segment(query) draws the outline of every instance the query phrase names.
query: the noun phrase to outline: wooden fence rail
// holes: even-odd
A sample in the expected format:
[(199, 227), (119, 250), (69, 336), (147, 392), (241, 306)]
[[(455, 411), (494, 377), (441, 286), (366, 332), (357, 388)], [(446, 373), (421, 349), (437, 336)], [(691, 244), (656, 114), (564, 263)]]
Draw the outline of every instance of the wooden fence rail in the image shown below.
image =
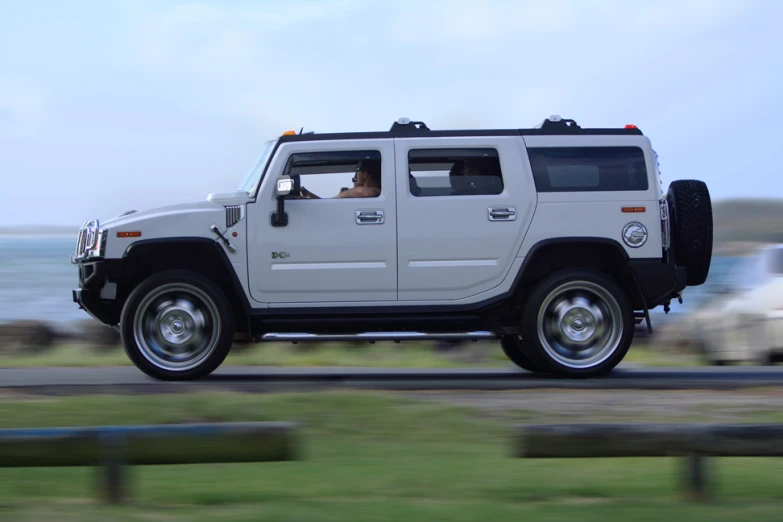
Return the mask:
[(702, 499), (709, 497), (709, 485), (707, 463), (708, 457), (774, 457), (783, 456), (783, 424), (531, 424), (516, 426), (513, 441), (513, 456), (519, 458), (559, 458), (682, 457), (684, 461), (684, 483), (691, 498)]
[(0, 430), (0, 467), (39, 467), (96, 466), (99, 470), (98, 486), (104, 499), (110, 503), (119, 503), (128, 495), (127, 465), (150, 465), (241, 462), (264, 462), (298, 460), (299, 456), (294, 424), (281, 422), (249, 422), (238, 423), (85, 427)]

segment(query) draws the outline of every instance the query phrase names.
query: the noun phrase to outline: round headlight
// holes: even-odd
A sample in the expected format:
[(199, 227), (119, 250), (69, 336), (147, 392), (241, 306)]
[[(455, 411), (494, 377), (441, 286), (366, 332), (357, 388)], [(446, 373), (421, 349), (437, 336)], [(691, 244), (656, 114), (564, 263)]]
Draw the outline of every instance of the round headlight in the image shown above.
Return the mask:
[(622, 233), (625, 244), (632, 248), (638, 248), (642, 246), (646, 243), (648, 236), (648, 232), (646, 228), (642, 223), (636, 222), (631, 222), (625, 226)]

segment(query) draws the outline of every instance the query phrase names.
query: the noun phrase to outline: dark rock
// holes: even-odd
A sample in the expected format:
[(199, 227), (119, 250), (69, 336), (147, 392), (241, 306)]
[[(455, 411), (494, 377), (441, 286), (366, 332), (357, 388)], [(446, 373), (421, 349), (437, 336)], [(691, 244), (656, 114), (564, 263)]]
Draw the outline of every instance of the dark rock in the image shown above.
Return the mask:
[(58, 335), (52, 327), (43, 322), (30, 320), (0, 324), (0, 355), (21, 355), (41, 353), (51, 347), (57, 339)]
[(74, 341), (102, 351), (115, 349), (120, 347), (121, 340), (119, 332), (113, 328), (95, 320), (80, 321), (76, 326), (76, 331), (73, 337)]

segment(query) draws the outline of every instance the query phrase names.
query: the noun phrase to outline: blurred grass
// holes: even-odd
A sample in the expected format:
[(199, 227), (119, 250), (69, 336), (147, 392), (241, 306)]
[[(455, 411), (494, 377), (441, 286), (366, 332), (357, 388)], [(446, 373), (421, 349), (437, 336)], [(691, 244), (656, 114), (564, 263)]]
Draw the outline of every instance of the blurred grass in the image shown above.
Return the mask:
[[(752, 517), (757, 520), (779, 520), (783, 501), (783, 468), (776, 459), (717, 459), (716, 501), (710, 506), (684, 503), (678, 489), (680, 462), (675, 459), (565, 459), (524, 460), (509, 458), (505, 424), (498, 420), (482, 420), (476, 409), (411, 400), (380, 393), (341, 392), (262, 395), (223, 392), (157, 396), (100, 396), (56, 398), (0, 396), (0, 427), (28, 427), (216, 421), (293, 420), (304, 424), (305, 461), (281, 463), (132, 467), (134, 501), (126, 507), (114, 508), (98, 505), (94, 493), (94, 470), (83, 468), (0, 469), (0, 520), (274, 520), (363, 521), (384, 520), (518, 520), (524, 516), (534, 520), (662, 520), (716, 521)], [(589, 414), (577, 414), (572, 422), (591, 421)], [(516, 419), (524, 416), (522, 410), (510, 414)], [(544, 414), (530, 422), (546, 422)]]
[[(501, 350), (499, 343), (486, 341), (468, 342), (447, 351), (435, 351), (435, 344), (411, 341), (397, 344), (390, 342), (352, 344), (327, 343), (317, 344), (265, 343), (245, 345), (236, 345), (225, 361), (225, 365), (315, 367), (456, 368), (463, 367), (513, 367)], [(35, 355), (12, 355), (0, 356), (0, 367), (12, 368), (31, 367), (85, 367), (130, 366), (130, 362), (121, 346), (100, 349), (78, 344), (61, 344)], [(623, 362), (644, 366), (669, 367), (704, 365), (701, 358), (691, 354), (662, 349), (654, 344), (636, 343), (629, 352)]]

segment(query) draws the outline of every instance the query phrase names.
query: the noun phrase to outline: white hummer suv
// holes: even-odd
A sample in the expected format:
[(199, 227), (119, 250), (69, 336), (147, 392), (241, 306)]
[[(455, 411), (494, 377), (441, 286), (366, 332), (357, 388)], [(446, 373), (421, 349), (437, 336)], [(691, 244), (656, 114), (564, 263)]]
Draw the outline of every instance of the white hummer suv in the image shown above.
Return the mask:
[(645, 320), (650, 330), (649, 310), (680, 298), (683, 288), (702, 284), (708, 275), (712, 250), (712, 208), (707, 186), (699, 180), (673, 181), (664, 195), (656, 155), (648, 138), (634, 125), (608, 129), (582, 128), (573, 121), (554, 116), (532, 129), (435, 131), (420, 122), (399, 119), (387, 132), (316, 134), (289, 131), (264, 145), (260, 158), (236, 192), (210, 194), (204, 201), (124, 214), (108, 221), (89, 221), (80, 229), (73, 261), (79, 268), (79, 286), (72, 299), (96, 319), (119, 330), (129, 358), (145, 373), (160, 379), (195, 379), (209, 374), (223, 362), (233, 343), (241, 341), (316, 341), (497, 338), (508, 359), (526, 370), (576, 377), (598, 376), (612, 370), (628, 352), (636, 325)]

